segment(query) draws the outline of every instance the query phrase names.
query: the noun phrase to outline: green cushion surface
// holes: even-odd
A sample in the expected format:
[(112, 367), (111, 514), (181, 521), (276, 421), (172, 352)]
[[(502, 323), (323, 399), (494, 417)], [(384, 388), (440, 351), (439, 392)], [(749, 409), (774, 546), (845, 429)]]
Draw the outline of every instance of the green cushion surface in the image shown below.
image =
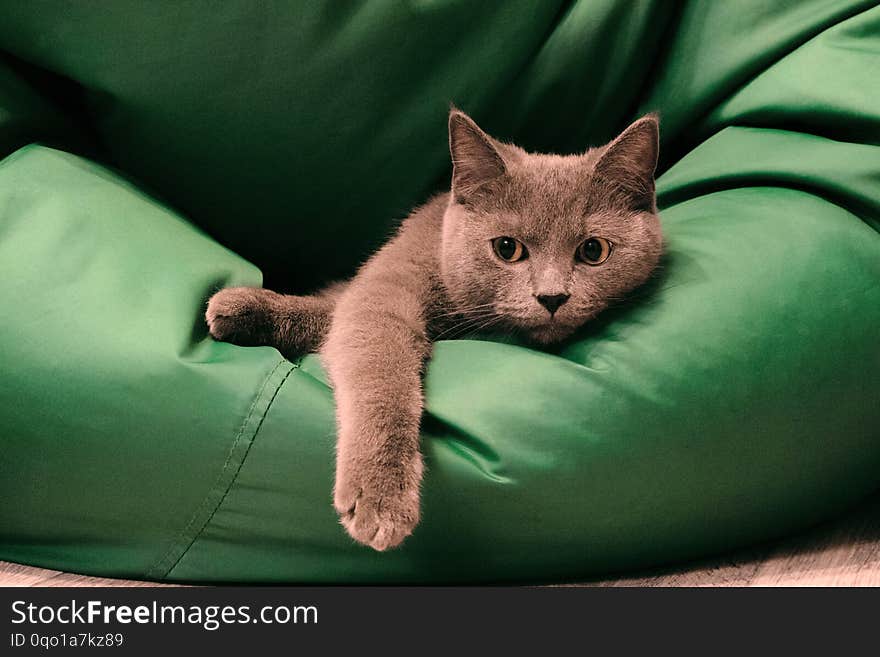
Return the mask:
[[(335, 3), (184, 5), (114, 2), (113, 9), (0, 2), (0, 156), (0, 328), (0, 558), (87, 573), (204, 581), (343, 582), (457, 582), (567, 579), (696, 556), (780, 535), (828, 516), (880, 486), (880, 339), (880, 93), (871, 73), (880, 67), (880, 10), (865, 2), (622, 3), (579, 0), (571, 3), (380, 3), (344, 10)], [(452, 99), (493, 133), (535, 149), (571, 152), (606, 139), (640, 111), (659, 110), (663, 118), (663, 157), (657, 186), (668, 250), (656, 281), (552, 352), (486, 340), (440, 341), (427, 373), (423, 447), (427, 464), (423, 522), (399, 550), (381, 555), (353, 543), (338, 524), (330, 502), (334, 443), (333, 398), (316, 355), (289, 363), (271, 348), (243, 348), (210, 340), (202, 316), (207, 297), (220, 286), (262, 284), (298, 290), (351, 273), (401, 215), (447, 181), (444, 112)]]

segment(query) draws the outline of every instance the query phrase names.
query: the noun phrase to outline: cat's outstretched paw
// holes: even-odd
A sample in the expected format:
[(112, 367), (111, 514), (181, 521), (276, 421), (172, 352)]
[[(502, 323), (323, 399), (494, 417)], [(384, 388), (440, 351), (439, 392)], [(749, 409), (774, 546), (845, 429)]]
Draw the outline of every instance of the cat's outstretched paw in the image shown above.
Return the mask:
[(337, 476), (337, 484), (334, 496), (334, 506), (344, 527), (353, 539), (378, 551), (384, 551), (398, 546), (413, 530), (419, 521), (419, 482), (421, 478), (422, 463), (420, 457), (401, 478), (385, 473), (378, 473), (378, 478), (360, 473), (353, 476)]
[(211, 334), (215, 339), (248, 346), (260, 343), (268, 319), (270, 295), (274, 294), (268, 290), (258, 288), (236, 287), (221, 290), (212, 296), (208, 303), (205, 317)]

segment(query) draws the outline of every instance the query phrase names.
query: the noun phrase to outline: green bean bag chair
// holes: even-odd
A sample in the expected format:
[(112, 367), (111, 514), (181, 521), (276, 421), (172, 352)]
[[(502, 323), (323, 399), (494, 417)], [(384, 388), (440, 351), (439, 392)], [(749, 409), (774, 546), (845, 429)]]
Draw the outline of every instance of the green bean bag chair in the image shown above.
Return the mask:
[[(330, 583), (569, 582), (621, 569), (669, 563), (780, 536), (834, 514), (880, 487), (880, 86), (880, 7), (857, 1), (621, 2), (616, 0), (374, 3), (58, 3), (0, 2), (0, 449), (0, 559), (92, 574), (183, 581)], [(453, 100), (492, 133), (534, 150), (572, 152), (608, 139), (631, 118), (651, 109), (661, 112), (663, 141), (658, 188), (668, 252), (656, 280), (552, 353), (485, 338), (438, 343), (427, 373), (423, 447), (427, 463), (422, 524), (400, 549), (382, 555), (353, 543), (338, 524), (331, 502), (334, 437), (333, 395), (315, 354), (290, 363), (271, 348), (244, 348), (210, 340), (202, 317), (207, 297), (223, 285), (261, 285), (299, 292), (352, 272), (409, 209), (449, 182), (444, 116)]]

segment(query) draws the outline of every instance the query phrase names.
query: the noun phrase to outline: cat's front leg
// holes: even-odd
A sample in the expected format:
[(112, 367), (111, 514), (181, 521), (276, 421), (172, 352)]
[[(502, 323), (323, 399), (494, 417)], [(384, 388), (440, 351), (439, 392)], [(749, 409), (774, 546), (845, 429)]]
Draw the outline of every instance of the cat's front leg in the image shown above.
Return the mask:
[(279, 295), (273, 291), (261, 288), (241, 287), (221, 289), (210, 298), (206, 312), (206, 319), (211, 335), (216, 339), (246, 346), (264, 345), (268, 344), (273, 332), (275, 308)]
[(334, 506), (346, 530), (357, 541), (381, 551), (397, 546), (412, 532), (419, 520), (419, 490), (423, 469), (422, 457), (419, 450), (419, 431), (422, 408), (421, 371), (430, 349), (424, 325), (417, 311), (418, 299), (402, 289), (372, 290), (376, 297), (396, 301), (386, 307), (371, 306), (355, 293), (339, 303), (322, 353), (333, 383), (336, 398), (338, 432)]
[(206, 313), (206, 319), (211, 335), (216, 339), (246, 346), (258, 346), (262, 345), (275, 347), (288, 357), (294, 357), (318, 349), (329, 327), (331, 312), (342, 287), (338, 285), (310, 296), (284, 295), (262, 288), (237, 287), (220, 290), (209, 301)]

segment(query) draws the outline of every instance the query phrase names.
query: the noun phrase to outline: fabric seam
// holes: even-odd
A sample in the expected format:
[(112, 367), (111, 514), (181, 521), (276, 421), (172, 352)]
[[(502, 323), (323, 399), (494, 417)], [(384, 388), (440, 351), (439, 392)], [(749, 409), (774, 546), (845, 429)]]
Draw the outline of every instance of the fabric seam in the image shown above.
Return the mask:
[(251, 447), (276, 396), (291, 373), (299, 367), (299, 363), (292, 363), (285, 359), (280, 359), (266, 377), (258, 390), (238, 431), (230, 446), (226, 459), (213, 485), (184, 528), (166, 552), (148, 571), (146, 576), (151, 579), (165, 579), (183, 558), (206, 528), (226, 498), (246, 459)]

